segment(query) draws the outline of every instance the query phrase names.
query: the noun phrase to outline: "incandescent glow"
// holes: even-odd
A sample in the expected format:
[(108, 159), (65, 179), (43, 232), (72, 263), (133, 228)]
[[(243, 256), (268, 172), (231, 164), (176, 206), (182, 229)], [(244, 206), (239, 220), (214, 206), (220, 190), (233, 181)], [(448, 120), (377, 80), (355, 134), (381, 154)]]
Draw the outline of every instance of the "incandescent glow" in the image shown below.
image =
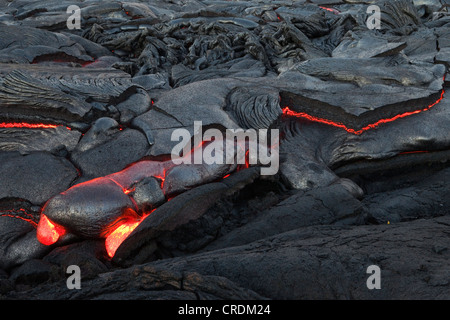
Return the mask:
[(24, 215), (28, 217), (28, 218), (21, 216), (14, 211), (16, 210), (7, 210), (8, 213), (0, 214), (0, 217), (3, 216), (19, 219), (20, 219), (29, 223), (34, 227), (36, 228), (37, 227), (37, 223), (33, 220), (33, 216), (32, 215), (27, 213), (25, 209), (21, 208), (16, 211), (19, 211)]
[(154, 177), (160, 180), (161, 180), (161, 182), (160, 186), (163, 191), (164, 186), (166, 171), (165, 169), (162, 175), (155, 175)]
[(37, 229), (37, 238), (39, 242), (45, 245), (50, 245), (56, 243), (60, 237), (64, 235), (67, 231), (63, 227), (53, 222), (49, 219), (42, 213), (40, 219)]
[(335, 14), (340, 14), (340, 12), (339, 11), (335, 9), (322, 6), (319, 6), (321, 9), (331, 12)]
[(360, 135), (366, 131), (378, 127), (379, 125), (395, 121), (401, 118), (403, 118), (426, 111), (427, 111), (437, 104), (443, 99), (444, 95), (444, 90), (442, 90), (441, 94), (439, 99), (425, 108), (409, 112), (405, 112), (397, 115), (391, 118), (381, 119), (374, 123), (368, 125), (359, 130), (357, 130), (348, 127), (344, 124), (327, 119), (312, 116), (306, 113), (293, 111), (288, 107), (283, 108), (283, 114), (289, 116), (297, 117), (306, 119), (311, 121), (325, 124), (344, 129), (344, 130), (348, 132), (356, 135)]
[(140, 221), (129, 221), (122, 224), (118, 227), (109, 235), (107, 237), (105, 241), (105, 246), (109, 257), (113, 257), (117, 249), (120, 245), (131, 233), (140, 223)]
[(114, 256), (117, 249), (122, 243), (139, 225), (150, 213), (148, 213), (136, 219), (131, 218), (126, 220), (119, 224), (117, 228), (116, 228), (106, 236), (105, 242), (105, 246), (108, 256), (112, 258)]
[(429, 153), (429, 151), (423, 150), (417, 150), (415, 151), (408, 151), (399, 153), (399, 155), (414, 154), (425, 153)]
[(45, 124), (41, 123), (26, 123), (22, 122), (18, 123), (13, 122), (9, 123), (3, 122), (4, 123), (0, 123), (0, 128), (22, 128), (41, 129), (55, 128), (57, 127), (62, 125)]

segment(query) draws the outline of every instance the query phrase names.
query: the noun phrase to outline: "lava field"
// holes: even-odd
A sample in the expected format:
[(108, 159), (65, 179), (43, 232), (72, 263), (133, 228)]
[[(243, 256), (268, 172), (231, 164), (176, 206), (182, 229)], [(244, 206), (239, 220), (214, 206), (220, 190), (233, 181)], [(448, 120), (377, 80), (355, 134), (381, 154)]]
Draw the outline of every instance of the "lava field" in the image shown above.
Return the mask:
[(46, 1), (0, 0), (0, 300), (337, 300), (450, 299), (450, 0), (298, 0), (256, 1), (196, 0), (146, 1), (50, 0)]

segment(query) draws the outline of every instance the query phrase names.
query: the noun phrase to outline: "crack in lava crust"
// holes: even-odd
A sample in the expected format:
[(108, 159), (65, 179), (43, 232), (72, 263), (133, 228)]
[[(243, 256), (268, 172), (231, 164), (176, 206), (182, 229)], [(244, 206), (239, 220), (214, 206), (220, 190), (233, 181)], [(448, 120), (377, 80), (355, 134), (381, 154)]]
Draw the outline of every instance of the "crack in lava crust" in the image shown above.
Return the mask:
[(383, 124), (393, 122), (399, 119), (407, 117), (412, 115), (421, 113), (429, 110), (436, 105), (441, 102), (444, 97), (445, 90), (442, 90), (441, 94), (438, 100), (426, 107), (418, 110), (407, 112), (402, 113), (395, 116), (391, 118), (381, 119), (374, 123), (368, 125), (359, 130), (357, 130), (348, 127), (342, 123), (336, 122), (332, 120), (316, 117), (303, 112), (297, 112), (292, 110), (287, 106), (282, 109), (283, 115), (301, 118), (314, 122), (322, 123), (336, 127), (341, 128), (348, 132), (356, 135), (360, 135), (368, 130), (373, 129)]
[[(61, 125), (52, 124), (36, 123), (16, 122), (15, 122), (4, 122), (0, 123), (0, 128), (16, 128), (37, 129), (50, 129), (55, 128), (63, 126)], [(71, 128), (66, 126), (67, 130), (71, 130)]]
[[(6, 210), (6, 213), (4, 213), (0, 214), (0, 217), (8, 217), (13, 218), (20, 219), (31, 224), (36, 229), (38, 224), (33, 220), (33, 216), (28, 213), (27, 212), (25, 209), (21, 208), (17, 210)], [(21, 214), (21, 215), (18, 213), (19, 211)]]

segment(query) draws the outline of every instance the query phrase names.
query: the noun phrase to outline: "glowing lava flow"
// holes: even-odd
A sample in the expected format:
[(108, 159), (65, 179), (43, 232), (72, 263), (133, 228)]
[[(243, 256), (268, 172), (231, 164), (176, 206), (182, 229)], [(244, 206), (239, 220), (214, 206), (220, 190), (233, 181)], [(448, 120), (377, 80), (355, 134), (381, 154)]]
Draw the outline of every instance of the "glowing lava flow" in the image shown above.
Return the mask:
[(105, 243), (105, 247), (108, 255), (111, 259), (114, 256), (117, 249), (121, 244), (139, 225), (150, 213), (144, 215), (138, 219), (129, 219), (123, 222), (116, 228), (106, 236)]
[(45, 245), (50, 245), (56, 243), (59, 238), (65, 234), (66, 234), (66, 230), (61, 226), (53, 222), (49, 219), (42, 213), (40, 219), (37, 229), (37, 237), (40, 242)]
[[(128, 236), (138, 227), (140, 223), (152, 213), (155, 209), (154, 208), (151, 212), (144, 214), (140, 217), (131, 215), (132, 216), (119, 223), (117, 227), (111, 231), (107, 231), (105, 235), (105, 247), (108, 255), (111, 259), (114, 256), (117, 249)], [(121, 187), (123, 192), (128, 195), (135, 205), (136, 205), (133, 197), (129, 195), (135, 189), (127, 189), (117, 181), (110, 177), (108, 178)], [(154, 175), (154, 177), (161, 180), (161, 189), (163, 189), (164, 180), (165, 182), (166, 169), (164, 169), (161, 175)]]
[[(105, 247), (108, 255), (111, 259), (114, 256), (117, 249), (126, 238), (138, 227), (140, 223), (152, 213), (155, 209), (154, 208), (151, 212), (144, 214), (140, 217), (131, 217), (125, 220), (119, 224), (117, 228), (112, 231), (108, 232), (105, 236)], [(129, 194), (135, 190), (133, 189), (127, 189), (115, 180), (110, 178), (115, 183), (120, 186), (125, 194), (129, 195), (131, 200), (135, 203), (134, 199)], [(154, 177), (161, 180), (161, 189), (163, 189), (164, 181), (165, 181), (166, 169), (164, 169), (161, 175), (154, 175)]]
[(140, 221), (137, 221), (133, 222), (127, 222), (122, 224), (117, 228), (106, 238), (105, 243), (106, 250), (109, 257), (113, 257), (117, 249), (120, 245), (131, 233), (140, 223)]
[(443, 99), (445, 90), (442, 90), (441, 94), (439, 99), (425, 108), (409, 112), (405, 112), (397, 115), (391, 118), (381, 119), (374, 123), (368, 125), (359, 130), (352, 129), (341, 123), (337, 122), (327, 119), (312, 116), (306, 113), (292, 111), (288, 106), (282, 109), (284, 115), (302, 118), (315, 122), (321, 123), (344, 129), (344, 130), (348, 132), (356, 135), (360, 135), (366, 131), (378, 127), (379, 125), (395, 121), (401, 118), (403, 118), (426, 111), (427, 111), (437, 104)]
[[(1, 123), (0, 124), (0, 128), (20, 128), (39, 129), (43, 129), (56, 128), (62, 125), (58, 125), (50, 124), (37, 123), (13, 122), (9, 123), (3, 122)], [(70, 130), (69, 126), (66, 128)]]
[[(123, 215), (120, 222), (116, 223), (113, 223), (114, 226), (119, 225), (118, 226), (109, 230), (107, 229), (104, 234), (105, 240), (105, 247), (108, 255), (111, 259), (113, 257), (117, 249), (121, 244), (134, 230), (148, 215), (156, 209), (154, 209), (149, 213), (143, 214), (142, 216), (138, 216), (133, 210), (129, 210), (129, 212)], [(107, 178), (112, 181), (121, 188), (123, 193), (129, 196), (134, 205), (137, 211), (137, 206), (134, 198), (130, 195), (134, 190), (134, 188), (130, 189), (125, 188), (124, 186), (110, 176)], [(164, 182), (165, 171), (161, 178)]]

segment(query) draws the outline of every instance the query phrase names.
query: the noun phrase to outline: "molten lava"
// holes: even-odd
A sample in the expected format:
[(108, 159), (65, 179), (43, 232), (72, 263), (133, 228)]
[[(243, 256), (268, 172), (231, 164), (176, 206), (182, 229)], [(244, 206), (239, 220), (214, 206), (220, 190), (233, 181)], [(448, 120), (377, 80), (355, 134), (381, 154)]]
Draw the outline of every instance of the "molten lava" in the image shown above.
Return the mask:
[(348, 132), (356, 135), (360, 135), (366, 131), (378, 127), (379, 125), (395, 121), (401, 118), (403, 118), (426, 111), (427, 111), (439, 103), (443, 99), (445, 91), (443, 89), (439, 99), (425, 108), (400, 114), (397, 115), (391, 118), (381, 119), (374, 123), (368, 125), (359, 130), (357, 130), (348, 127), (344, 124), (327, 119), (316, 117), (303, 112), (298, 112), (292, 111), (288, 106), (282, 109), (284, 115), (289, 116), (306, 119), (310, 121), (321, 123), (344, 129), (344, 130)]
[(0, 123), (0, 128), (20, 128), (39, 129), (43, 129), (56, 128), (60, 126), (62, 125), (47, 124), (39, 123), (28, 123), (22, 122), (18, 123), (14, 122), (9, 123), (3, 122), (4, 123)]
[(118, 227), (106, 238), (105, 243), (106, 250), (108, 254), (109, 257), (113, 257), (117, 249), (120, 245), (131, 233), (140, 223), (140, 221), (131, 221), (123, 224)]
[(111, 259), (114, 256), (117, 249), (122, 243), (139, 225), (150, 213), (142, 215), (142, 217), (132, 218), (127, 219), (118, 224), (118, 226), (106, 235), (105, 243), (105, 247), (108, 255)]
[(37, 229), (37, 237), (39, 242), (45, 245), (50, 245), (56, 243), (60, 237), (67, 233), (66, 232), (65, 228), (53, 222), (49, 219), (42, 213), (40, 219)]
[(324, 10), (331, 12), (335, 14), (340, 14), (340, 12), (339, 11), (335, 9), (322, 6), (320, 6), (318, 7)]

